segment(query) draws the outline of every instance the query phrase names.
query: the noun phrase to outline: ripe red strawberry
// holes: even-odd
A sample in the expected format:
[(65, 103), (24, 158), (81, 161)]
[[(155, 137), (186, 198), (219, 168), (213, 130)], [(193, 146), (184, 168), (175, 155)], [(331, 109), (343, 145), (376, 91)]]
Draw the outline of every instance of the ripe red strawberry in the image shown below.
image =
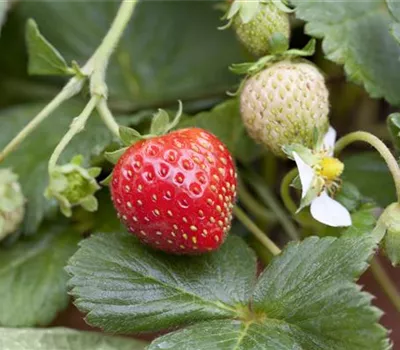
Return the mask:
[(129, 147), (118, 161), (114, 169), (111, 184), (112, 199), (119, 216), (128, 229), (143, 242), (157, 249), (178, 254), (196, 254), (217, 249), (223, 242), (230, 228), (232, 217), (232, 210), (236, 195), (236, 176), (235, 167), (231, 156), (225, 145), (216, 137), (203, 129), (189, 128), (172, 132), (162, 136), (140, 141)]

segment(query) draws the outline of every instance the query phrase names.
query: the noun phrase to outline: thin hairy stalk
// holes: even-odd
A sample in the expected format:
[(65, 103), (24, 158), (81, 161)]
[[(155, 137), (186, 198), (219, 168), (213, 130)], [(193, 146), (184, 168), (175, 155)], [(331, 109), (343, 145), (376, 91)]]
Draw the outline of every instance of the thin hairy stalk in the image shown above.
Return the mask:
[(119, 137), (119, 126), (112, 114), (107, 104), (106, 100), (102, 98), (98, 104), (97, 107), (97, 112), (98, 110), (100, 116), (105, 124), (112, 133), (117, 137)]
[[(0, 163), (11, 153), (48, 117), (64, 102), (68, 100), (80, 92), (87, 78), (90, 77), (91, 95), (99, 95), (105, 98), (107, 97), (107, 89), (105, 81), (105, 76), (110, 57), (119, 41), (132, 15), (138, 0), (124, 0), (121, 5), (115, 18), (108, 32), (100, 45), (93, 55), (81, 69), (81, 74), (71, 78), (59, 94), (36, 115), (5, 147), (0, 154)], [(115, 126), (116, 122), (110, 119), (114, 119), (110, 113), (104, 120), (108, 128), (115, 134), (116, 127)]]
[(400, 294), (395, 285), (381, 264), (376, 256), (372, 261), (370, 267), (375, 280), (379, 283), (383, 290), (398, 312), (400, 312)]
[(377, 150), (385, 161), (392, 175), (393, 179), (395, 183), (398, 201), (400, 202), (400, 169), (396, 160), (394, 156), (383, 142), (378, 138), (370, 133), (361, 131), (358, 131), (347, 134), (337, 141), (335, 148), (335, 153), (339, 154), (345, 147), (354, 142), (361, 141), (365, 142), (369, 144)]
[(241, 173), (248, 181), (250, 185), (263, 201), (272, 211), (276, 216), (281, 225), (289, 237), (293, 240), (299, 240), (299, 235), (295, 226), (292, 221), (274, 195), (269, 189), (263, 181), (258, 175), (250, 171), (246, 171)]
[(238, 195), (240, 202), (245, 208), (251, 212), (253, 216), (263, 223), (270, 225), (276, 223), (276, 215), (270, 211), (265, 207), (256, 199), (254, 197), (248, 190), (246, 186), (239, 176), (238, 181)]
[(236, 205), (234, 209), (233, 209), (235, 217), (262, 243), (274, 256), (279, 255), (281, 252), (280, 248), (260, 229), (258, 227), (245, 213), (244, 211), (237, 206)]
[(85, 79), (81, 77), (75, 77), (70, 80), (60, 92), (60, 93), (55, 96), (52, 101), (48, 104), (26, 125), (3, 149), (0, 154), (0, 163), (19, 146), (23, 141), (27, 137), (48, 117), (64, 102), (68, 100), (80, 92), (82, 88)]
[(71, 124), (70, 128), (66, 134), (63, 137), (59, 143), (56, 147), (53, 153), (50, 158), (48, 166), (49, 173), (54, 169), (61, 154), (73, 138), (76, 135), (84, 130), (87, 121), (90, 116), (98, 103), (99, 97), (95, 96), (91, 98), (91, 99), (82, 112), (79, 116), (75, 118)]

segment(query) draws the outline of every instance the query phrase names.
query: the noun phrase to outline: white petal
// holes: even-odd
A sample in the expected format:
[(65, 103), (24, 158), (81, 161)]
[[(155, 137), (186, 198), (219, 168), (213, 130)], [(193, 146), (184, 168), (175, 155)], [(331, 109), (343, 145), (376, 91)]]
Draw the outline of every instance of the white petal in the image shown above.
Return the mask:
[(313, 218), (322, 223), (329, 226), (338, 227), (350, 226), (352, 223), (351, 217), (349, 211), (341, 204), (335, 200), (330, 197), (325, 190), (321, 195), (313, 200), (311, 204), (311, 214)]
[(295, 152), (292, 152), (293, 156), (297, 166), (302, 187), (302, 198), (304, 198), (311, 186), (314, 176), (315, 176), (314, 171), (311, 166), (310, 166), (304, 162), (300, 156)]
[(328, 150), (330, 155), (332, 156), (336, 140), (337, 133), (333, 127), (329, 127), (328, 131), (325, 135), (323, 141), (323, 148), (326, 150)]

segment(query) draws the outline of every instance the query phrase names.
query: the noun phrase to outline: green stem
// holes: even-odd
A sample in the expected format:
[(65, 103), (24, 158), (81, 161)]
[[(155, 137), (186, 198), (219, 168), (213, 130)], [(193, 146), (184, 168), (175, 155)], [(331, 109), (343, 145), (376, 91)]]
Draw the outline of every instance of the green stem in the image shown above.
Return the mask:
[(285, 231), (289, 237), (293, 240), (299, 240), (299, 236), (296, 228), (293, 223), (284, 210), (274, 195), (258, 176), (258, 175), (252, 172), (246, 171), (244, 176), (249, 180), (248, 182), (259, 195), (260, 197), (265, 203), (275, 214), (278, 220)]
[(84, 79), (75, 77), (70, 80), (60, 92), (59, 94), (54, 97), (52, 101), (48, 104), (26, 125), (5, 147), (0, 154), (0, 162), (1, 162), (20, 145), (21, 142), (28, 136), (54, 111), (63, 103), (78, 93), (81, 89), (84, 83)]
[[(105, 82), (105, 73), (108, 65), (109, 59), (124, 31), (131, 17), (138, 0), (124, 0), (120, 7), (116, 16), (109, 30), (101, 44), (92, 56), (82, 68), (81, 71), (86, 76), (90, 76), (91, 90), (92, 95), (99, 95), (103, 97), (107, 97), (107, 88)], [(35, 116), (9, 143), (0, 153), (0, 162), (2, 161), (22, 143), (26, 137), (30, 135), (42, 122), (64, 102), (80, 92), (85, 82), (86, 78), (82, 76), (75, 76), (68, 82), (58, 95)], [(103, 119), (106, 124), (115, 135), (115, 126), (109, 117), (112, 113)]]
[(400, 312), (400, 295), (398, 290), (377, 258), (375, 257), (371, 263), (371, 271), (373, 275), (376, 280), (380, 285), (398, 312)]
[(283, 200), (285, 206), (292, 215), (295, 215), (297, 210), (297, 206), (293, 200), (290, 194), (290, 188), (291, 184), (296, 176), (297, 176), (298, 172), (297, 168), (294, 168), (286, 174), (281, 183), (280, 191), (282, 200)]
[(234, 214), (239, 221), (262, 243), (274, 256), (279, 255), (281, 252), (280, 248), (271, 240), (265, 235), (263, 231), (259, 229), (257, 225), (246, 215), (244, 211), (237, 206), (235, 206), (233, 210)]
[(290, 194), (290, 188), (291, 184), (296, 176), (297, 176), (298, 172), (297, 168), (294, 168), (286, 174), (281, 183), (280, 191), (282, 200), (287, 210), (292, 214), (294, 218), (301, 226), (309, 228), (316, 231), (320, 231), (324, 229), (324, 226), (312, 219), (307, 213), (303, 212), (297, 213), (297, 205), (293, 200)]
[(276, 157), (270, 152), (269, 152), (263, 157), (262, 162), (262, 175), (265, 181), (269, 186), (273, 186), (276, 182), (278, 167), (278, 161)]
[(394, 156), (383, 142), (378, 138), (370, 133), (361, 131), (356, 131), (358, 132), (353, 132), (346, 135), (337, 141), (335, 148), (335, 153), (338, 154), (347, 146), (352, 143), (358, 141), (362, 141), (368, 143), (377, 150), (385, 161), (392, 175), (393, 179), (395, 183), (398, 201), (400, 202), (400, 169), (396, 160)]
[(256, 200), (248, 190), (244, 183), (239, 176), (238, 181), (238, 196), (241, 203), (248, 210), (260, 221), (266, 224), (270, 225), (276, 222), (276, 216)]
[(108, 128), (115, 136), (119, 137), (119, 126), (112, 114), (107, 104), (106, 100), (102, 99), (101, 99), (97, 106), (97, 112), (98, 110), (100, 116), (105, 124)]
[(105, 83), (106, 70), (111, 56), (114, 51), (117, 44), (122, 36), (125, 29), (129, 21), (133, 14), (135, 7), (139, 0), (124, 0), (121, 5), (115, 18), (107, 34), (104, 38), (101, 44), (94, 54), (93, 65), (93, 74), (91, 78), (90, 87), (91, 94), (107, 98), (107, 86)]
[(54, 169), (61, 154), (76, 134), (77, 134), (84, 130), (87, 121), (93, 111), (98, 103), (99, 97), (95, 96), (96, 97), (92, 97), (84, 109), (79, 116), (75, 118), (71, 124), (70, 128), (66, 134), (63, 137), (59, 143), (56, 147), (53, 153), (50, 158), (48, 166), (49, 174)]

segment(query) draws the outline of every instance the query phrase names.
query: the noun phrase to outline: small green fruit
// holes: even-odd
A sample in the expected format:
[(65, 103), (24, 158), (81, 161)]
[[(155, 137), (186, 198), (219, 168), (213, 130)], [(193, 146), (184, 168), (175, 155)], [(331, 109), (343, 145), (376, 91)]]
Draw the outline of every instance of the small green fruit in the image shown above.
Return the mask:
[(25, 211), (24, 205), (25, 201), (20, 185), (18, 181), (18, 176), (9, 169), (1, 169), (0, 172), (0, 240), (4, 239), (8, 235), (15, 232), (18, 228), (23, 220)]
[(248, 79), (241, 92), (240, 99), (240, 104), (242, 119), (250, 135), (258, 142), (263, 144), (277, 156), (284, 157), (283, 146), (297, 143), (312, 149), (315, 139), (315, 131), (322, 135), (327, 132), (329, 125), (328, 117), (329, 111), (329, 94), (323, 77), (316, 67), (303, 61), (295, 62), (285, 60), (272, 65)]
[(266, 55), (271, 52), (270, 41), (273, 35), (277, 33), (288, 39), (290, 35), (290, 27), (288, 14), (279, 9), (272, 1), (267, 3), (260, 3), (258, 12), (256, 14), (249, 22), (244, 23), (240, 15), (235, 16), (232, 23), (238, 38), (243, 45), (254, 55), (258, 57)]

